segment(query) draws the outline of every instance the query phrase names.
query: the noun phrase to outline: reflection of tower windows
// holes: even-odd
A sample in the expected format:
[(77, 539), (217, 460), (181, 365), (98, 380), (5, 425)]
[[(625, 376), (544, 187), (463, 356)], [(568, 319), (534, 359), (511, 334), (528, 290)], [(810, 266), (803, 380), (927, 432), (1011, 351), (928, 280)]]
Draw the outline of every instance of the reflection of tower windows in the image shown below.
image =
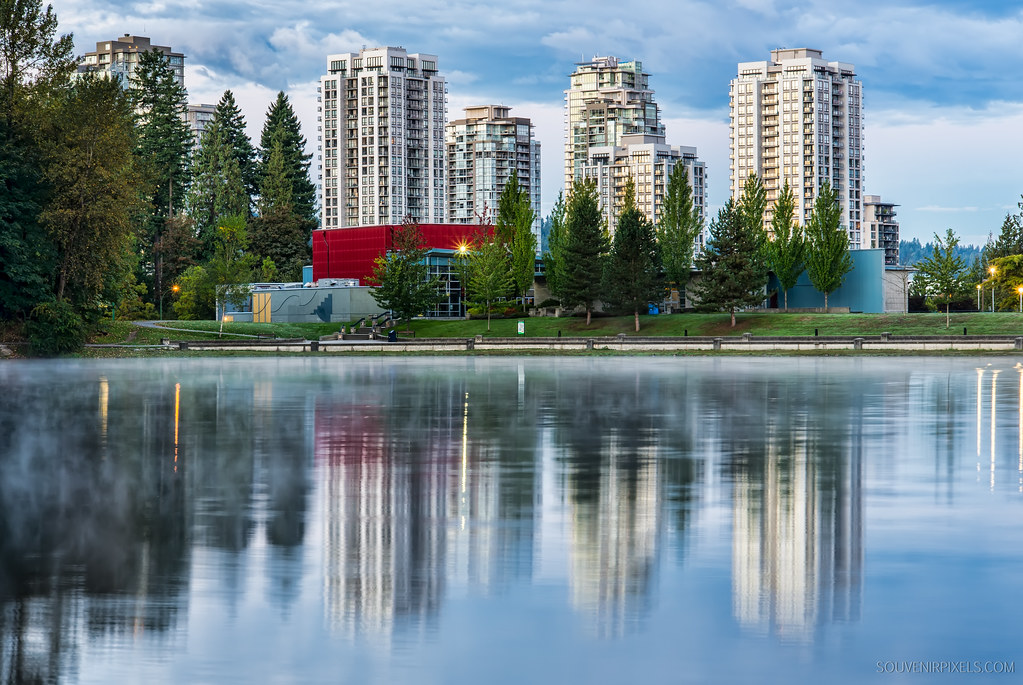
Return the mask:
[(789, 443), (770, 441), (761, 471), (738, 475), (733, 496), (733, 602), (735, 615), (742, 624), (796, 639), (810, 639), (813, 628), (825, 622), (858, 619), (863, 558), (862, 535), (862, 470), (858, 444), (837, 453), (828, 447), (808, 443), (803, 430)]
[(645, 608), (658, 553), (658, 535), (661, 501), (659, 464), (654, 454), (637, 454), (639, 463), (628, 467), (616, 462), (617, 442), (612, 436), (608, 451), (591, 468), (596, 471), (598, 482), (591, 491), (588, 482), (580, 489), (572, 504), (572, 564), (571, 579), (574, 606), (592, 615), (599, 636), (621, 635), (629, 622), (635, 621)]

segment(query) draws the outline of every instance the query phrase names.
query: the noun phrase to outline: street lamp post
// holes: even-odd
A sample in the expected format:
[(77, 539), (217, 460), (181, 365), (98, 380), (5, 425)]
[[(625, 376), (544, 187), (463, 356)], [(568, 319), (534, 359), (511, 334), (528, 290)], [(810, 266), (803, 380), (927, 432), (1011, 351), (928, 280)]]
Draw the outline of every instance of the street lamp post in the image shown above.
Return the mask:
[(1023, 286), (1019, 286), (1017, 290), (1019, 294), (1019, 313), (1023, 314)]
[(981, 311), (981, 297), (982, 285), (978, 283), (976, 287), (977, 293), (977, 312)]
[(996, 272), (996, 267), (993, 265), (989, 267), (989, 272), (991, 276), (992, 280), (992, 285), (991, 308), (991, 312), (994, 313), (995, 299), (995, 284), (993, 280), (995, 276)]

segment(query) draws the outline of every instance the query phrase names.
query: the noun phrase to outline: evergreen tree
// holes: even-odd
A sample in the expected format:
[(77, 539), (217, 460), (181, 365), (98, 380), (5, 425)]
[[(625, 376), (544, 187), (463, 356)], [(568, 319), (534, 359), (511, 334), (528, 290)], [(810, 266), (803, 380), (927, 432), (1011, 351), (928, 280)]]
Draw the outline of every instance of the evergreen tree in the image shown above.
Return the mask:
[(745, 182), (736, 209), (746, 229), (755, 240), (757, 246), (756, 257), (766, 263), (767, 234), (764, 228), (764, 216), (767, 205), (767, 197), (766, 192), (759, 178), (755, 173), (751, 172)]
[(184, 203), (188, 215), (194, 222), (200, 244), (200, 256), (204, 261), (212, 257), (218, 238), (218, 223), (223, 216), (240, 214), (247, 215), (249, 208), (249, 199), (245, 190), (241, 170), (230, 146), (224, 128), (214, 120), (202, 135), (201, 143), (194, 156), (192, 169), (193, 179)]
[(687, 167), (681, 163), (676, 163), (670, 174), (663, 202), (662, 213), (657, 228), (657, 236), (661, 247), (665, 276), (668, 282), (676, 285), (682, 305), (684, 306), (686, 285), (690, 277), (697, 240), (703, 230), (703, 219), (699, 207), (695, 205)]
[(841, 210), (837, 198), (829, 183), (825, 180), (815, 201), (807, 231), (806, 268), (811, 284), (825, 295), (825, 312), (828, 308), (828, 295), (842, 285), (846, 275), (853, 267), (846, 231), (840, 230)]
[(283, 147), (280, 135), (274, 137), (260, 189), (259, 215), (251, 221), (250, 244), (254, 253), (262, 258), (273, 260), (279, 276), (285, 280), (297, 280), (301, 278), (302, 268), (309, 258), (309, 248), (305, 237), (303, 221), (294, 213), (291, 202), (292, 184), (285, 172)]
[(984, 250), (985, 261), (989, 262), (994, 259), (1017, 254), (1023, 254), (1023, 223), (1020, 216), (1012, 214), (1007, 214), (1002, 224), (998, 238)]
[(566, 243), (565, 226), (565, 213), (566, 209), (563, 194), (559, 192), (558, 198), (549, 217), (548, 249), (543, 256), (544, 266), (547, 284), (552, 296), (560, 300), (563, 295), (564, 252)]
[(156, 250), (165, 221), (180, 210), (189, 185), (189, 158), (192, 148), (192, 135), (184, 118), (187, 108), (187, 95), (182, 85), (178, 83), (165, 55), (156, 49), (139, 53), (134, 83), (129, 91), (138, 117), (136, 154), (142, 168), (142, 176), (149, 184), (145, 209), (141, 212), (140, 249), (140, 266), (144, 274), (154, 279), (152, 291), (157, 302), (162, 303), (166, 286), (160, 279), (162, 272), (162, 257)]
[(758, 257), (759, 239), (755, 231), (744, 221), (733, 200), (729, 199), (711, 224), (709, 241), (697, 261), (697, 267), (701, 273), (701, 279), (695, 286), (700, 301), (698, 308), (707, 311), (728, 311), (731, 316), (731, 327), (735, 326), (735, 314), (737, 310), (755, 306), (763, 300), (767, 274), (762, 260)]
[(42, 136), (46, 179), (52, 190), (41, 219), (57, 252), (54, 292), (58, 301), (71, 292), (80, 305), (93, 306), (104, 287), (104, 275), (124, 254), (125, 248), (131, 241), (132, 218), (139, 199), (134, 181), (136, 176), (134, 122), (131, 104), (117, 82), (109, 79), (85, 76), (60, 91), (51, 104)]
[(951, 302), (963, 298), (967, 291), (966, 260), (957, 254), (958, 238), (952, 229), (948, 229), (944, 239), (935, 233), (935, 244), (931, 256), (918, 263), (918, 272), (914, 279), (914, 283), (920, 281), (927, 293), (939, 304), (944, 304), (946, 309), (946, 328), (950, 327), (950, 315), (949, 310)]
[(279, 135), (284, 155), (285, 175), (290, 179), (292, 186), (292, 200), (293, 211), (304, 223), (304, 228), (307, 239), (313, 227), (317, 225), (316, 202), (316, 188), (309, 179), (309, 168), (312, 155), (305, 152), (306, 141), (301, 132), (301, 126), (287, 97), (283, 92), (279, 92), (275, 100), (268, 109), (261, 136), (260, 178), (266, 175), (274, 138)]
[(784, 294), (784, 308), (787, 312), (787, 295), (790, 288), (794, 287), (799, 277), (804, 271), (805, 242), (801, 227), (794, 223), (795, 200), (791, 188), (786, 180), (775, 204), (772, 219), (772, 239), (767, 243), (768, 266), (778, 279)]
[(608, 249), (608, 240), (603, 224), (595, 181), (591, 179), (586, 179), (574, 184), (568, 202), (565, 221), (566, 237), (564, 252), (562, 291), (562, 304), (567, 307), (584, 306), (586, 311), (586, 325), (590, 325), (593, 306), (601, 295), (603, 265)]
[(244, 118), (231, 91), (226, 90), (217, 105), (211, 123), (216, 123), (222, 130), (226, 144), (232, 151), (232, 155), (236, 161), (240, 170), (243, 183), (250, 202), (256, 197), (259, 192), (260, 182), (256, 151), (246, 131), (246, 126)]
[(412, 318), (423, 313), (439, 300), (439, 279), (430, 276), (426, 258), (427, 250), (418, 224), (413, 219), (406, 219), (401, 227), (394, 229), (392, 240), (393, 248), (376, 259), (373, 271), (373, 279), (377, 284), (371, 293), (374, 300), (383, 308), (392, 311), (399, 321), (411, 322)]
[(523, 298), (533, 283), (535, 271), (536, 239), (532, 229), (535, 216), (528, 192), (519, 186), (517, 172), (513, 170), (499, 198), (495, 230), (496, 237), (511, 250), (511, 275), (517, 296)]
[(633, 312), (636, 333), (640, 331), (639, 312), (651, 303), (663, 298), (663, 286), (661, 278), (661, 255), (652, 224), (646, 218), (635, 206), (634, 181), (630, 178), (627, 185), (624, 207), (619, 217), (607, 264), (605, 289), (608, 301), (617, 306)]
[(73, 36), (69, 34), (57, 37), (58, 20), (52, 6), (48, 5), (44, 11), (40, 0), (0, 0), (0, 115), (8, 126), (12, 126), (16, 117), (30, 114), (26, 104), (33, 93), (45, 93), (57, 85), (65, 83), (76, 68), (77, 61), (73, 53)]
[(492, 304), (506, 298), (513, 285), (513, 280), (509, 268), (507, 248), (496, 237), (486, 239), (475, 246), (468, 257), (468, 266), (467, 293), (471, 302), (485, 307), (487, 314), (487, 330), (490, 331)]

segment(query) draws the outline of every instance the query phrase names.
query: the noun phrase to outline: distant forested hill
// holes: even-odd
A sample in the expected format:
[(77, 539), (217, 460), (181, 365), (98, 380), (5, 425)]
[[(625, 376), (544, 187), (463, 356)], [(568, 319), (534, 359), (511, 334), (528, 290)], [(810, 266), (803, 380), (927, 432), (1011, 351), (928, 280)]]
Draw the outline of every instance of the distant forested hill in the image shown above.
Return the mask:
[[(933, 254), (934, 244), (930, 241), (921, 245), (920, 240), (915, 238), (910, 241), (900, 240), (900, 245), (899, 262), (903, 265), (913, 265)], [(957, 254), (964, 257), (969, 265), (975, 260), (980, 258), (982, 248), (971, 245), (958, 245)]]

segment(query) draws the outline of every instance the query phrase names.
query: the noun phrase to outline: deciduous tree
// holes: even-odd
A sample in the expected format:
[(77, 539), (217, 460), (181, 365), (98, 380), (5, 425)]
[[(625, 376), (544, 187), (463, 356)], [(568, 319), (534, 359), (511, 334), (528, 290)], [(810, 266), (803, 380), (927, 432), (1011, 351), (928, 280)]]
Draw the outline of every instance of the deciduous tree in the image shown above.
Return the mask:
[(825, 312), (828, 307), (828, 295), (841, 286), (847, 273), (854, 267), (849, 253), (848, 238), (844, 230), (840, 230), (841, 210), (834, 192), (825, 180), (815, 201), (807, 231), (806, 268), (811, 284), (825, 295)]
[(376, 259), (373, 271), (373, 280), (377, 285), (370, 294), (382, 308), (392, 311), (399, 320), (410, 322), (412, 318), (423, 313), (439, 300), (438, 290), (440, 285), (438, 278), (430, 276), (425, 257), (428, 252), (418, 225), (414, 220), (407, 218), (401, 226), (394, 229), (391, 250)]
[(794, 220), (795, 201), (791, 188), (786, 181), (775, 203), (771, 224), (772, 228), (772, 237), (767, 246), (768, 266), (774, 273), (783, 291), (784, 309), (788, 310), (787, 299), (788, 290), (795, 286), (799, 277), (804, 271), (805, 242), (802, 229)]
[(676, 163), (669, 177), (664, 199), (662, 212), (657, 228), (657, 236), (661, 250), (665, 276), (668, 282), (676, 285), (683, 306), (685, 301), (685, 289), (690, 277), (696, 244), (704, 226), (703, 218), (699, 207), (695, 204), (687, 167), (681, 163)]
[(935, 233), (935, 243), (932, 254), (917, 264), (918, 273), (914, 278), (914, 282), (919, 280), (927, 293), (932, 297), (937, 304), (944, 304), (946, 309), (946, 328), (950, 327), (950, 315), (949, 310), (951, 302), (963, 298), (967, 292), (967, 283), (966, 260), (956, 254), (959, 240), (952, 229), (948, 229), (944, 238)]
[(490, 330), (492, 308), (494, 303), (506, 299), (513, 286), (513, 280), (510, 272), (507, 248), (496, 236), (484, 239), (473, 246), (468, 257), (468, 295), (471, 302), (485, 307), (487, 314), (487, 330)]

